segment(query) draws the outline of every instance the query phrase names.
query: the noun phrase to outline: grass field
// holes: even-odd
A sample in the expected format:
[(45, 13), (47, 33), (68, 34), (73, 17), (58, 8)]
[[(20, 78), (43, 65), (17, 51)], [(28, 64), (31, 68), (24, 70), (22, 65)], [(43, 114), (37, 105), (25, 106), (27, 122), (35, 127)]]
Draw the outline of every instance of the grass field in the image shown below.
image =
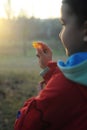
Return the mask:
[[(18, 110), (23, 104), (25, 100), (35, 95), (37, 95), (37, 86), (39, 81), (42, 80), (40, 76), (39, 77), (39, 73), (41, 70), (39, 67), (39, 65), (37, 59), (35, 55), (35, 51), (32, 47), (31, 42), (32, 44), (32, 41), (28, 41), (26, 45), (27, 45), (27, 51), (26, 49), (27, 54), (26, 55), (24, 54), (23, 45), (21, 42), (11, 42), (9, 45), (8, 42), (1, 44), (0, 45), (0, 101), (1, 99), (0, 106), (0, 130), (13, 130), (14, 121), (16, 117), (16, 114)], [(60, 45), (59, 44), (58, 52), (55, 48), (56, 45), (51, 44), (58, 41), (52, 40), (53, 41), (45, 40), (49, 43), (52, 43), (48, 45), (53, 48), (53, 60), (62, 59), (60, 58), (65, 59), (64, 52)]]

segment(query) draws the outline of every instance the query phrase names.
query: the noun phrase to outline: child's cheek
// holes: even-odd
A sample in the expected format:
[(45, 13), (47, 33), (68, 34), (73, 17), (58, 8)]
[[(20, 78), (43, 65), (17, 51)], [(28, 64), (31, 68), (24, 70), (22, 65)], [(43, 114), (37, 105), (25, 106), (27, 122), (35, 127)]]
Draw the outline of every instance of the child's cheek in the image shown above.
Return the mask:
[(66, 33), (65, 28), (63, 28), (60, 34), (60, 38), (62, 43), (65, 44), (66, 40)]

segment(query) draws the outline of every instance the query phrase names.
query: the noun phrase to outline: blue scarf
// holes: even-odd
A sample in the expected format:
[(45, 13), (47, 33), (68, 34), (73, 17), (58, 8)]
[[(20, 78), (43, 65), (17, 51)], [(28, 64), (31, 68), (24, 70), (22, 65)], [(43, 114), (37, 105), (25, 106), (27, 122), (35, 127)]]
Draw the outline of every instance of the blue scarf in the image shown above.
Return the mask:
[(80, 52), (75, 54), (74, 54), (69, 57), (65, 63), (63, 61), (59, 60), (58, 63), (60, 66), (65, 67), (72, 67), (78, 64), (79, 64), (85, 60), (87, 60), (87, 52)]

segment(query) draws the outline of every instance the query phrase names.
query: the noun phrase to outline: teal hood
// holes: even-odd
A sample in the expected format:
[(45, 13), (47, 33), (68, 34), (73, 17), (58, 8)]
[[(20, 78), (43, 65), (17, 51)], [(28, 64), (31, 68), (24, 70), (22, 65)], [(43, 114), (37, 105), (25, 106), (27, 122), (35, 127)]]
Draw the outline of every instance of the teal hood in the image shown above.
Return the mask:
[(63, 61), (59, 60), (57, 63), (57, 64), (59, 68), (65, 76), (67, 78), (77, 83), (83, 84), (83, 85), (87, 86), (87, 52), (80, 52), (82, 53), (77, 53), (69, 57), (65, 63)]

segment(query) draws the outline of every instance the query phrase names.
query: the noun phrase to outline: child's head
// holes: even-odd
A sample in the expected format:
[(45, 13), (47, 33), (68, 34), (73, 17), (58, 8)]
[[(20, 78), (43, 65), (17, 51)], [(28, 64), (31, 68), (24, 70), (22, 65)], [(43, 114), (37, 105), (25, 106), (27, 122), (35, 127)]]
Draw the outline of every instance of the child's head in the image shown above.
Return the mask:
[(78, 20), (78, 24), (83, 24), (87, 19), (87, 0), (62, 0), (62, 3), (65, 3), (69, 5), (72, 10), (73, 13), (77, 16)]
[(87, 51), (87, 0), (64, 0), (62, 1), (61, 14), (61, 21), (63, 25), (62, 29), (59, 36), (60, 36), (62, 42), (66, 51), (67, 55), (71, 55), (78, 52), (82, 52)]

